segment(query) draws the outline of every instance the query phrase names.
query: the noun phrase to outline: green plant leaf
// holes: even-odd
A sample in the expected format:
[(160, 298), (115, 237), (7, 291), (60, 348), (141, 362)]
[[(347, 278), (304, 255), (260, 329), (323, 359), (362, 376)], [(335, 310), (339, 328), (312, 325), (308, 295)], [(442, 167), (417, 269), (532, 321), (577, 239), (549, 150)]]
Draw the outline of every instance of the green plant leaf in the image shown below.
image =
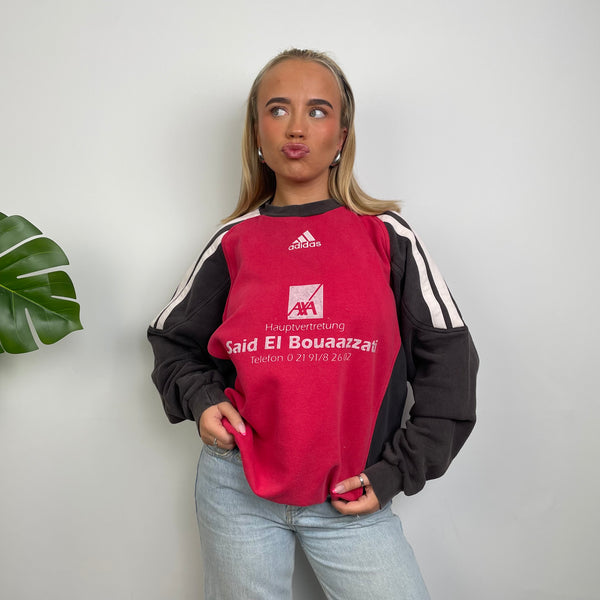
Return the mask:
[(69, 275), (55, 268), (69, 264), (67, 257), (59, 246), (49, 238), (41, 237), (41, 231), (21, 216), (7, 216), (0, 212), (0, 352), (17, 353), (29, 352), (38, 349), (27, 316), (27, 312), (40, 340), (45, 344), (52, 344), (74, 331), (82, 328), (79, 316), (80, 307), (76, 300), (75, 290)]

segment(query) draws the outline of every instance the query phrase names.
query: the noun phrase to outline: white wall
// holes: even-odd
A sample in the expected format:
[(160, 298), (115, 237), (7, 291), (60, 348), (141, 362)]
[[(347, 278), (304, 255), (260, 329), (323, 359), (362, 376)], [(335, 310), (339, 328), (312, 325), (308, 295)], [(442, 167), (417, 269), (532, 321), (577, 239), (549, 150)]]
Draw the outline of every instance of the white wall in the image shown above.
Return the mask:
[[(29, 355), (0, 355), (0, 596), (13, 599), (159, 600), (200, 598), (201, 574), (192, 489), (200, 442), (191, 424), (169, 426), (149, 378), (152, 359), (144, 331), (216, 224), (234, 205), (239, 179), (239, 143), (244, 99), (256, 71), (276, 52), (291, 45), (330, 50), (346, 70), (358, 100), (358, 179), (374, 196), (403, 199), (405, 216), (430, 247), (471, 327), (481, 356), (478, 426), (449, 473), (416, 496), (395, 500), (434, 600), (590, 600), (598, 597), (597, 534), (599, 527), (598, 442), (594, 434), (600, 411), (594, 386), (598, 365), (598, 256), (600, 101), (600, 5), (592, 0), (429, 1), (286, 3), (262, 0), (209, 2), (141, 0), (1, 1), (0, 6), (0, 212), (25, 215), (67, 251), (86, 329)], [(295, 578), (298, 600), (322, 597), (302, 560)]]

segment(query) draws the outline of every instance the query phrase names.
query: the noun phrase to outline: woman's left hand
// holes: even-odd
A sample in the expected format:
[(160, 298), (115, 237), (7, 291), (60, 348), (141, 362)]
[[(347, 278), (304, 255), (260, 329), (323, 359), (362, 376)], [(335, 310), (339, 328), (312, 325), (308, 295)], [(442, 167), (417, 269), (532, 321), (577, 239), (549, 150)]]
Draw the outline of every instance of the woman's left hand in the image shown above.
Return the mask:
[[(380, 510), (380, 503), (372, 488), (366, 475), (362, 472), (361, 475), (364, 482), (365, 493), (356, 501), (332, 500), (331, 505), (341, 513), (347, 515), (352, 515), (369, 514)], [(333, 490), (336, 494), (341, 494), (363, 486), (357, 475), (338, 483)]]

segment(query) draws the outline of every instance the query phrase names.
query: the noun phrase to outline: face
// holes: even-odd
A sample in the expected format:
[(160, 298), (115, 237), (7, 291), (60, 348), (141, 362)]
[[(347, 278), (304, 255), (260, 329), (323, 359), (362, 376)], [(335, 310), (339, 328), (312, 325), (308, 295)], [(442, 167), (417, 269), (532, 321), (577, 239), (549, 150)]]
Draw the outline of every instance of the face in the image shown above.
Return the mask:
[(282, 188), (292, 191), (297, 188), (314, 190), (314, 199), (320, 200), (327, 197), (329, 169), (338, 151), (342, 148), (347, 132), (340, 124), (341, 108), (340, 92), (334, 75), (324, 66), (314, 62), (294, 59), (288, 59), (272, 67), (263, 77), (258, 89), (257, 100), (258, 119), (256, 133), (266, 164), (274, 171), (277, 181), (277, 193)]

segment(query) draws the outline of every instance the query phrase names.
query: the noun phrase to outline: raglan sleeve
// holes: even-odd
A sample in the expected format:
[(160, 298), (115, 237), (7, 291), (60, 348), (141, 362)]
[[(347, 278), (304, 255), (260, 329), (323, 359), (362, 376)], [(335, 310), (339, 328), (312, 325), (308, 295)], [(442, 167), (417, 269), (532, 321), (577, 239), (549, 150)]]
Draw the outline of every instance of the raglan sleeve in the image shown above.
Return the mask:
[(423, 245), (404, 220), (396, 213), (388, 213), (382, 217), (391, 237), (391, 283), (396, 299), (401, 338), (401, 347), (406, 363), (407, 380), (412, 388), (414, 402), (405, 426), (398, 429), (384, 447), (381, 460), (365, 470), (383, 507), (399, 491), (411, 496), (421, 490), (427, 480), (437, 478), (444, 474), (472, 431), (476, 418), (476, 377), (479, 359), (469, 331), (440, 273)]
[(221, 243), (215, 242), (206, 248), (196, 263), (190, 267), (169, 303), (150, 325), (147, 334), (154, 353), (154, 368), (151, 376), (160, 394), (167, 417), (172, 424), (187, 420), (199, 421), (200, 416), (205, 409), (227, 399), (224, 393), (227, 383), (231, 366), (227, 361), (217, 361), (208, 353), (208, 341), (221, 322), (230, 286), (229, 274)]

